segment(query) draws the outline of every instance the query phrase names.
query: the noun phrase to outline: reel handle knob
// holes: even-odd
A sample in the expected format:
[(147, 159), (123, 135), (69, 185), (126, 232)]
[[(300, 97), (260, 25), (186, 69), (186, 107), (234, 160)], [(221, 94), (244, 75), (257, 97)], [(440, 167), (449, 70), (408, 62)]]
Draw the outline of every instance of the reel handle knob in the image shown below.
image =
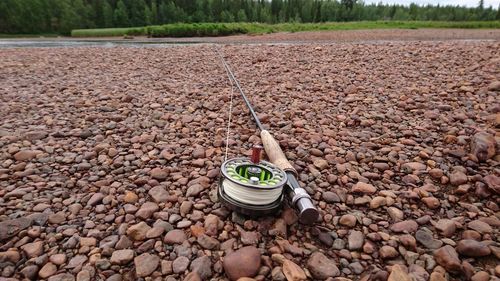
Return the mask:
[(259, 145), (254, 145), (252, 148), (251, 162), (255, 164), (259, 164), (260, 162), (261, 154), (261, 150), (262, 152), (263, 147)]

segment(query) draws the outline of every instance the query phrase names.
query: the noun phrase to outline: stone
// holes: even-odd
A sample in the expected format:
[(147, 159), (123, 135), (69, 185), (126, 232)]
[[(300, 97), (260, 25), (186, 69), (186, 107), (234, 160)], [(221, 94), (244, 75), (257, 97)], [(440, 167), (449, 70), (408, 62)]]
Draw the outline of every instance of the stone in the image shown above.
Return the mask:
[(180, 207), (179, 208), (179, 209), (181, 216), (185, 216), (191, 211), (193, 204), (191, 201), (186, 201), (182, 202)]
[(21, 257), (20, 253), (16, 250), (8, 250), (4, 252), (0, 252), (0, 263), (7, 262), (14, 263), (14, 264), (18, 262), (21, 258)]
[(173, 261), (172, 266), (173, 272), (177, 274), (186, 271), (190, 263), (189, 259), (188, 258), (184, 256), (180, 256)]
[(133, 192), (127, 190), (123, 198), (123, 201), (127, 203), (135, 203), (137, 202), (139, 198), (138, 195)]
[(480, 162), (484, 162), (487, 160), (492, 158), (496, 153), (496, 142), (494, 136), (485, 132), (477, 132), (471, 139), (471, 152)]
[(87, 202), (87, 206), (94, 206), (100, 203), (104, 199), (105, 195), (101, 193), (94, 193), (91, 197)]
[(341, 202), (340, 198), (336, 193), (329, 191), (325, 192), (323, 192), (322, 196), (323, 200), (327, 203), (336, 203)]
[(146, 239), (146, 236), (147, 232), (152, 228), (144, 222), (140, 222), (140, 223), (133, 225), (128, 228), (126, 232), (128, 236), (132, 239), (136, 241), (142, 241)]
[(473, 220), (475, 221), (472, 221), (467, 224), (467, 227), (476, 231), (482, 234), (488, 233), (492, 233), (493, 230), (491, 226), (488, 224), (482, 221), (478, 220)]
[(351, 190), (354, 193), (374, 194), (377, 190), (373, 185), (367, 183), (361, 182), (359, 182), (354, 185), (353, 186)]
[(395, 221), (399, 221), (403, 219), (404, 217), (404, 213), (399, 209), (395, 207), (390, 207), (386, 209), (390, 217)]
[(416, 231), (418, 227), (418, 223), (413, 220), (406, 220), (404, 221), (398, 222), (391, 225), (390, 230), (394, 232), (401, 233), (405, 232), (406, 233), (412, 233)]
[(425, 171), (427, 167), (425, 164), (418, 162), (411, 162), (407, 163), (404, 163), (401, 167), (402, 170), (408, 172), (406, 173), (411, 173), (415, 171)]
[(181, 244), (188, 238), (183, 230), (175, 229), (170, 231), (165, 235), (165, 236), (163, 241), (167, 244)]
[(462, 269), (461, 262), (459, 258), (457, 253), (453, 247), (449, 245), (447, 245), (440, 248), (434, 252), (434, 258), (438, 264), (444, 267), (447, 271), (454, 272), (460, 272)]
[(48, 262), (42, 267), (38, 273), (38, 276), (43, 279), (45, 279), (53, 275), (57, 272), (57, 266), (50, 262)]
[(199, 147), (194, 149), (192, 154), (193, 158), (205, 158), (206, 156), (205, 149), (201, 147)]
[(500, 81), (494, 81), (490, 83), (487, 88), (490, 91), (500, 91)]
[(14, 154), (14, 156), (13, 156), (16, 161), (26, 161), (31, 160), (37, 157), (38, 155), (43, 153), (42, 151), (38, 150), (22, 150)]
[(156, 203), (152, 202), (145, 202), (135, 214), (136, 216), (137, 217), (143, 220), (146, 220), (150, 218), (155, 212), (159, 210), (159, 206)]
[(20, 271), (21, 275), (28, 279), (32, 280), (36, 279), (38, 272), (38, 266), (34, 265), (29, 265), (25, 267)]
[(66, 261), (66, 255), (64, 254), (57, 254), (50, 256), (49, 260), (54, 264), (57, 265), (61, 265), (65, 263)]
[(281, 267), (277, 266), (278, 267), (274, 267), (271, 272), (271, 279), (274, 281), (282, 281), (286, 280), (286, 279), (285, 275), (284, 275)]
[(468, 178), (467, 177), (464, 173), (459, 171), (454, 171), (450, 176), (450, 183), (455, 186), (458, 186), (464, 184), (468, 182)]
[(75, 278), (72, 274), (66, 273), (59, 273), (61, 274), (54, 275), (48, 278), (48, 281), (74, 281), (75, 279)]
[(313, 161), (313, 165), (319, 169), (321, 171), (327, 169), (329, 166), (328, 162), (326, 160), (318, 158)]
[(452, 237), (454, 234), (456, 230), (456, 225), (454, 221), (447, 219), (441, 219), (436, 223), (435, 228), (440, 231), (443, 236), (448, 237)]
[(212, 266), (210, 258), (207, 256), (203, 256), (197, 258), (191, 262), (190, 269), (193, 273), (194, 272), (198, 273), (201, 279), (204, 280), (209, 280), (212, 275), (212, 271), (211, 266)]
[(186, 192), (186, 197), (190, 197), (194, 196), (195, 197), (199, 195), (205, 188), (201, 185), (199, 184), (195, 184), (189, 187), (188, 188)]
[(431, 273), (429, 281), (447, 281), (447, 280), (444, 275), (444, 274), (440, 272), (435, 271)]
[(339, 223), (342, 225), (347, 226), (352, 228), (353, 227), (356, 225), (357, 220), (355, 216), (350, 214), (345, 214), (347, 215), (343, 215), (339, 220)]
[(362, 248), (364, 241), (364, 236), (362, 232), (360, 231), (352, 230), (348, 237), (348, 246), (349, 250), (359, 250)]
[(293, 262), (289, 260), (285, 260), (282, 266), (282, 270), (284, 275), (288, 281), (294, 281), (307, 280), (307, 277), (303, 269)]
[(173, 271), (173, 262), (171, 261), (165, 260), (161, 260), (161, 271), (163, 275), (168, 275), (172, 273)]
[(124, 265), (128, 263), (133, 260), (134, 256), (134, 251), (129, 249), (124, 249), (122, 250), (115, 250), (112, 255), (110, 261), (112, 264)]
[(472, 276), (470, 280), (473, 281), (491, 281), (489, 273), (485, 271), (479, 271)]
[(80, 270), (82, 266), (88, 259), (88, 257), (84, 255), (77, 255), (70, 259), (70, 260), (66, 266), (66, 268)]
[(307, 268), (315, 279), (324, 280), (330, 277), (335, 277), (340, 275), (340, 271), (337, 267), (335, 262), (320, 252), (314, 252), (310, 257), (307, 262)]
[(438, 199), (434, 197), (425, 197), (421, 199), (424, 204), (430, 209), (436, 209), (440, 207), (440, 203), (439, 199)]
[(498, 177), (495, 175), (488, 175), (483, 178), (483, 182), (487, 185), (487, 187), (493, 191), (498, 194), (500, 194), (500, 177)]
[(457, 243), (456, 250), (460, 255), (470, 257), (480, 257), (487, 256), (491, 254), (491, 250), (488, 246), (488, 245), (483, 242), (481, 242), (474, 240), (468, 239), (464, 239), (466, 240), (462, 240)]
[(205, 279), (202, 279), (200, 275), (196, 272), (191, 272), (186, 275), (186, 277), (182, 280), (185, 281), (201, 281)]
[(443, 243), (439, 240), (433, 238), (432, 232), (426, 229), (420, 229), (416, 232), (415, 236), (416, 240), (421, 244), (427, 248), (432, 249), (436, 249), (441, 247)]
[(389, 276), (387, 280), (388, 281), (413, 281), (412, 279), (404, 269), (401, 265), (395, 264), (397, 265), (392, 266), (390, 275)]
[(210, 237), (205, 234), (202, 234), (198, 236), (197, 241), (204, 249), (208, 249), (211, 250), (219, 248), (220, 243), (217, 239)]
[(31, 258), (37, 257), (43, 254), (43, 250), (44, 242), (42, 241), (35, 241), (37, 242), (29, 243), (28, 243), (22, 246), (21, 248), (28, 257)]
[(376, 209), (387, 204), (387, 199), (385, 197), (381, 196), (377, 196), (373, 198), (372, 199), (370, 202), (370, 209)]
[(7, 220), (0, 222), (0, 241), (2, 241), (12, 237), (18, 234), (20, 231), (25, 229), (32, 225), (33, 221), (32, 220), (25, 217), (20, 217), (20, 218), (9, 220)]
[(50, 214), (48, 218), (48, 222), (51, 224), (60, 224), (66, 221), (66, 216), (64, 212), (58, 212), (54, 214)]
[(170, 195), (169, 194), (165, 189), (164, 187), (160, 186), (156, 186), (152, 188), (151, 188), (148, 193), (155, 202), (159, 203), (166, 202)]
[(379, 250), (379, 256), (383, 259), (390, 259), (395, 258), (400, 255), (399, 254), (397, 250), (393, 247), (392, 246), (384, 245)]
[(222, 225), (222, 222), (221, 222), (219, 217), (215, 215), (211, 214), (210, 214), (205, 217), (204, 225), (205, 233), (210, 236), (214, 236), (218, 235), (219, 225)]
[(144, 253), (134, 258), (134, 262), (136, 273), (138, 277), (146, 277), (150, 275), (155, 271), (159, 264), (160, 260), (158, 256), (147, 253)]
[(168, 176), (169, 174), (168, 169), (164, 168), (157, 168), (159, 167), (152, 169), (150, 172), (151, 177), (158, 180), (165, 180)]
[[(256, 276), (260, 268), (261, 264), (261, 253), (256, 247), (252, 246), (247, 246), (229, 254), (224, 258), (223, 263), (223, 267), (226, 274), (230, 280), (235, 281), (242, 277), (252, 277)], [(246, 265), (243, 267), (240, 265)]]

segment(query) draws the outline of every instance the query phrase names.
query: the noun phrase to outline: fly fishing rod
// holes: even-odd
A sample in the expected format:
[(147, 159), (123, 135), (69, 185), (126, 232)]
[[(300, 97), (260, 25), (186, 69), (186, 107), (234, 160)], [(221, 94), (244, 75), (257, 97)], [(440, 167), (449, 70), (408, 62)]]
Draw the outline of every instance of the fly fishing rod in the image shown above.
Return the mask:
[(239, 158), (227, 160), (221, 166), (221, 178), (218, 191), (219, 198), (228, 208), (246, 215), (257, 216), (276, 213), (281, 206), (285, 196), (289, 199), (290, 205), (298, 211), (299, 222), (306, 224), (312, 224), (317, 221), (319, 214), (309, 195), (298, 183), (296, 170), (287, 159), (278, 143), (269, 132), (263, 126), (236, 77), (220, 52), (215, 49), (227, 73), (229, 78), (239, 91), (259, 130), (262, 143), (267, 156), (270, 162), (260, 160), (261, 146), (253, 146), (251, 159)]

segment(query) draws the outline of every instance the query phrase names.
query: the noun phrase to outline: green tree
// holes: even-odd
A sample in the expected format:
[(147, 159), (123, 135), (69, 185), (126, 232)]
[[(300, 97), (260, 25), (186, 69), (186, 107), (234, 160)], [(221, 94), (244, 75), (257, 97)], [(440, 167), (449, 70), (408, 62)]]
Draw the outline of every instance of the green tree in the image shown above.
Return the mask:
[(103, 27), (113, 27), (113, 9), (109, 2), (107, 1), (102, 1), (102, 5), (103, 23)]
[(246, 22), (248, 21), (245, 11), (242, 9), (240, 9), (237, 14), (236, 20), (239, 22)]
[(151, 10), (152, 24), (158, 24), (158, 7), (157, 2), (156, 0), (152, 0), (151, 5)]
[(127, 8), (122, 0), (118, 0), (116, 8), (113, 15), (114, 25), (117, 27), (126, 27), (130, 26), (129, 18), (128, 15)]

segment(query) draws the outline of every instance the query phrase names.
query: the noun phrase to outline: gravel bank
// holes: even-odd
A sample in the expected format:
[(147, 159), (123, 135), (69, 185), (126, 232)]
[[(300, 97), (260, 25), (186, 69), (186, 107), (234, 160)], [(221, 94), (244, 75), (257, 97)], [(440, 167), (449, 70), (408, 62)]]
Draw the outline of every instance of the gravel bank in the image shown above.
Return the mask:
[[(496, 41), (457, 42), (418, 42), (223, 46), (223, 51), (260, 115), (300, 173), (299, 179), (320, 208), (321, 218), (313, 228), (299, 225), (292, 210), (286, 208), (278, 216), (251, 220), (228, 211), (215, 200), (214, 192), (224, 151), (223, 146), (230, 92), (226, 73), (209, 45), (166, 48), (84, 48), (6, 49), (0, 51), (0, 253), (0, 274), (7, 280), (204, 280), (235, 280), (246, 275), (257, 280), (466, 280), (496, 280), (500, 277), (499, 210), (500, 177), (498, 147), (500, 119), (500, 44)], [(252, 144), (261, 141), (240, 97), (236, 96), (229, 156), (247, 155)]]

